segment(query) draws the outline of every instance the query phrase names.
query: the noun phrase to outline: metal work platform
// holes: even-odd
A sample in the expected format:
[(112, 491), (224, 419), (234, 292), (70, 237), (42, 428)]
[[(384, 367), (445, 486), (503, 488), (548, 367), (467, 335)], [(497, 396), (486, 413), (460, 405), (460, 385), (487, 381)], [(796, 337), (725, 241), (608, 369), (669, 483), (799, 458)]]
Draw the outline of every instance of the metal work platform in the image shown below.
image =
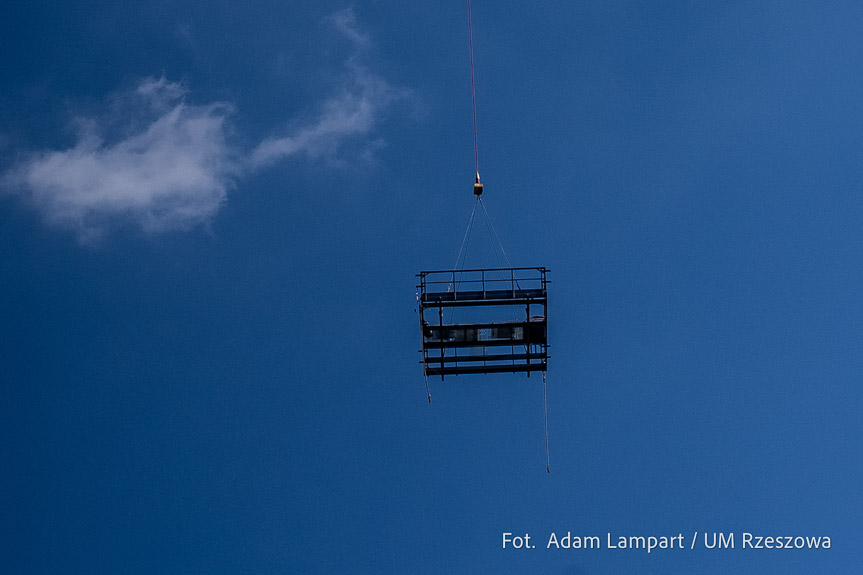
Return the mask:
[(422, 333), (422, 363), (426, 376), (440, 375), (442, 379), (447, 375), (500, 373), (546, 371), (548, 356), (547, 331), (547, 269), (543, 267), (426, 271), (418, 273), (418, 308)]

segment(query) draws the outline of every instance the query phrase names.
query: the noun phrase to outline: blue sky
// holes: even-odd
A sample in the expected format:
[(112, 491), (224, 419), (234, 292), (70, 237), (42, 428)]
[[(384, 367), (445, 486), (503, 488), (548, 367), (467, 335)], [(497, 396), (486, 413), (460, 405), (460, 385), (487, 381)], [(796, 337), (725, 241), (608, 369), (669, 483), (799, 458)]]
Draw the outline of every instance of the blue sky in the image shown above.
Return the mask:
[[(434, 403), (426, 403), (414, 302), (415, 273), (453, 266), (472, 207), (473, 147), (466, 3), (153, 2), (136, 6), (90, 2), (12, 2), (0, 22), (0, 490), (0, 571), (11, 573), (623, 573), (846, 573), (860, 567), (863, 375), (863, 34), (863, 7), (853, 2), (733, 2), (712, 6), (681, 2), (473, 3), (479, 150), (486, 205), (513, 265), (550, 267), (548, 383), (551, 474), (545, 472), (541, 378), (507, 374), (430, 381)], [(546, 550), (552, 532), (602, 536), (735, 532), (738, 548), (720, 551)], [(830, 536), (830, 550), (740, 550), (741, 533), (770, 536)], [(494, 267), (487, 232), (477, 227), (466, 263)], [(501, 550), (502, 532), (532, 533), (537, 550)]]

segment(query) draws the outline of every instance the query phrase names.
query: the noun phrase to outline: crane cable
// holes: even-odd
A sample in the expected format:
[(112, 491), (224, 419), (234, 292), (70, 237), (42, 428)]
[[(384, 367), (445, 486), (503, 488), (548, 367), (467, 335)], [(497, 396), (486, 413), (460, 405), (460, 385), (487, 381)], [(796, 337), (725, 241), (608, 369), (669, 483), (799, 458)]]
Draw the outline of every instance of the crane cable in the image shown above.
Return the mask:
[[(478, 146), (477, 123), (476, 101), (475, 78), (475, 72), (472, 37), (472, 16), (471, 1), (468, 0), (469, 47), (470, 61), (472, 106), (475, 160), (475, 168), (476, 176), (474, 190), (477, 202), (475, 202), (473, 209), (475, 213), (477, 203), (481, 206), (491, 238), (495, 257), (498, 262), (498, 266), (502, 267), (495, 244), (496, 241), (508, 265), (512, 267), (507, 256), (502, 243), (494, 228), (489, 215), (482, 201), (482, 185), (480, 181), (480, 177), (478, 165)], [(473, 211), (467, 229), (469, 231), (473, 221)], [(455, 266), (458, 268), (458, 258)], [(461, 249), (458, 256), (461, 257)], [(464, 249), (464, 240), (462, 246)]]
[(545, 431), (545, 445), (547, 464), (547, 473), (550, 473), (549, 439), (548, 438), (548, 425), (547, 402), (546, 375), (546, 371), (542, 371), (543, 400)]
[[(469, 220), (457, 258), (455, 266), (453, 269), (462, 269), (466, 263), (467, 255), (467, 246), (469, 245), (471, 233), (477, 206), (480, 202), (480, 198), (478, 197), (474, 204)], [(452, 288), (452, 285), (449, 285), (448, 290)], [(464, 252), (464, 260), (462, 260), (462, 255)], [(459, 265), (459, 261), (462, 261), (461, 265)]]
[(470, 0), (468, 0), (469, 37), (470, 62), (471, 70), (471, 89), (472, 97), (473, 121), (475, 160), (476, 184), (480, 184), (480, 179), (478, 165), (478, 151), (477, 128), (476, 100), (475, 93), (474, 64), (472, 40), (472, 25), (471, 4)]

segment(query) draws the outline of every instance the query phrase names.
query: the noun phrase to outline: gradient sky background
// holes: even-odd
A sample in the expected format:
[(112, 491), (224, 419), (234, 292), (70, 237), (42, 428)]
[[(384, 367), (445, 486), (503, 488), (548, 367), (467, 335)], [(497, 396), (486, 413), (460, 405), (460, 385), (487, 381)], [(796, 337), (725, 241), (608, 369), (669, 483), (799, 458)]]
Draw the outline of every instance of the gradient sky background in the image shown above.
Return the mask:
[[(0, 569), (8, 574), (418, 573), (851, 573), (863, 564), (861, 418), (863, 407), (863, 6), (858, 2), (631, 2), (473, 2), (480, 163), (487, 207), (513, 264), (551, 268), (549, 406), (552, 474), (546, 475), (540, 378), (504, 375), (431, 380), (433, 404), (425, 402), (414, 301), (415, 272), (452, 267), (470, 214), (474, 168), (466, 3), (388, 2), (61, 2), (5, 3), (0, 28)], [(542, 548), (551, 531), (590, 535), (690, 535), (700, 530), (768, 535), (831, 536), (831, 550), (557, 551)], [(532, 533), (539, 549), (501, 550), (503, 531)], [(495, 265), (479, 228), (467, 265)]]

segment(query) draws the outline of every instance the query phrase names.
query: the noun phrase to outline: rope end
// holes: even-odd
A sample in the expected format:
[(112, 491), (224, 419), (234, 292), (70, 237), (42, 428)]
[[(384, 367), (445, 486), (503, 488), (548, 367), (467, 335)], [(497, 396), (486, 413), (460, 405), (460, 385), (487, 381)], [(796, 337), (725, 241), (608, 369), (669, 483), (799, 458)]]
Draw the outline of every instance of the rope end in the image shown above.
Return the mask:
[(474, 194), (477, 196), (481, 196), (481, 195), (483, 191), (483, 186), (481, 182), (480, 181), (480, 177), (479, 172), (476, 172), (476, 178), (474, 186)]

